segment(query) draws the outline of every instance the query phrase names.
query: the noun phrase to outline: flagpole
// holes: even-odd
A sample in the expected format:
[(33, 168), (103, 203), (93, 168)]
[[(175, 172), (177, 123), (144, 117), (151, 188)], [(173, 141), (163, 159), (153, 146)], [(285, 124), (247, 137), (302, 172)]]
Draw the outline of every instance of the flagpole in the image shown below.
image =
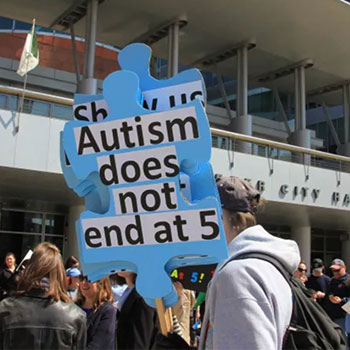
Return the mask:
[[(16, 122), (15, 132), (18, 133), (19, 131), (20, 116), (23, 111), (24, 100), (25, 96), (25, 92), (27, 81), (27, 72), (25, 75), (23, 88), (22, 93), (20, 100), (19, 110), (17, 118), (17, 124)], [(27, 69), (28, 67), (28, 63), (27, 64)], [(28, 62), (28, 60), (26, 61)]]
[[(19, 131), (20, 116), (23, 111), (24, 102), (27, 79), (28, 73), (26, 73), (24, 79), (24, 81), (22, 93), (19, 106), (19, 111), (17, 117), (16, 125), (15, 130), (16, 135)], [(29, 60), (27, 57), (26, 60), (26, 72), (28, 69)], [(35, 26), (35, 17), (33, 20), (33, 26)]]

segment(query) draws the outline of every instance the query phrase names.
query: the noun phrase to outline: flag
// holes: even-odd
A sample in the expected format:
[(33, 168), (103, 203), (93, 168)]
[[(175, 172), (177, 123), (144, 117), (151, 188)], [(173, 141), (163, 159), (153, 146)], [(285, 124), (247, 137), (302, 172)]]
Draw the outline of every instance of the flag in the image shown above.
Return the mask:
[(16, 271), (19, 271), (19, 269), (23, 264), (25, 261), (30, 259), (33, 253), (34, 252), (30, 249), (29, 249), (25, 256), (22, 260), (21, 262), (16, 269)]
[(17, 72), (20, 76), (23, 76), (36, 67), (39, 63), (39, 53), (38, 49), (37, 38), (35, 30), (35, 24), (33, 23), (31, 30), (27, 35), (24, 47), (22, 53), (19, 65)]

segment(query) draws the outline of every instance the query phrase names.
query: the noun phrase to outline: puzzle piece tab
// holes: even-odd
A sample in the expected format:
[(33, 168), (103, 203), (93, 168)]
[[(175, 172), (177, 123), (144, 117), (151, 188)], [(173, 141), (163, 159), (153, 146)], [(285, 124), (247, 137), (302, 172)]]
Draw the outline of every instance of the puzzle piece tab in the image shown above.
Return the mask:
[(152, 52), (150, 47), (144, 44), (136, 43), (127, 46), (120, 51), (118, 55), (118, 61), (123, 70), (127, 70), (136, 73), (140, 81), (140, 88), (143, 95), (145, 108), (157, 111), (162, 111), (167, 110), (176, 106), (183, 105), (195, 99), (200, 99), (204, 104), (206, 101), (206, 92), (203, 78), (199, 70), (194, 68), (183, 71), (175, 76), (168, 79), (159, 80), (151, 76), (149, 66)]

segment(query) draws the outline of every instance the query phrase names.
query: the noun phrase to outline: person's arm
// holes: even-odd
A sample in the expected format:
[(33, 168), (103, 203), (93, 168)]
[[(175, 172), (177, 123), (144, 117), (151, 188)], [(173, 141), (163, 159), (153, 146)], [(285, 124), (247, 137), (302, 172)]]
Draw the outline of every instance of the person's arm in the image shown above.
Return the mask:
[(116, 317), (116, 312), (115, 308), (111, 305), (110, 307), (104, 309), (99, 322), (97, 326), (96, 325), (96, 330), (90, 342), (87, 344), (86, 349), (97, 350), (101, 349), (101, 350), (113, 348), (115, 347), (115, 339)]

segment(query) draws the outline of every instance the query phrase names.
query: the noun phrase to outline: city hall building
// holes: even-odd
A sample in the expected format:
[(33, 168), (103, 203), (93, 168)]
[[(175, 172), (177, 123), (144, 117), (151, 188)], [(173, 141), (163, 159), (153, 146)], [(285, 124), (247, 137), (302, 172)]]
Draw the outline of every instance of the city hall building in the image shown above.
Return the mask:
[[(321, 257), (327, 266), (333, 258), (340, 257), (350, 266), (350, 51), (347, 45), (350, 8), (348, 2), (339, 0), (286, 2), (282, 4), (279, 0), (255, 1), (191, 1), (163, 2), (154, 0), (132, 3), (103, 0), (76, 1), (62, 0), (48, 4), (43, 0), (5, 0), (0, 21), (0, 179), (0, 259), (9, 251), (13, 251), (19, 259), (39, 242), (50, 241), (59, 246), (65, 256), (77, 253), (75, 222), (84, 208), (84, 201), (67, 187), (62, 174), (59, 157), (60, 142), (59, 134), (67, 121), (73, 119), (73, 97), (75, 92), (90, 94), (101, 93), (102, 81), (110, 73), (118, 69), (117, 56), (120, 49), (133, 42), (144, 42), (153, 49), (154, 58), (151, 62), (151, 72), (158, 80), (173, 76), (182, 70), (195, 67), (201, 70), (207, 87), (206, 110), (212, 129), (212, 164), (216, 173), (241, 177), (250, 181), (268, 201), (262, 212), (258, 213), (258, 221), (272, 234), (297, 241), (303, 259), (309, 265), (312, 258)], [(40, 65), (28, 74), (22, 114), (18, 113), (23, 93), (24, 78), (16, 74), (26, 35), (30, 29), (33, 16), (36, 20)]]

